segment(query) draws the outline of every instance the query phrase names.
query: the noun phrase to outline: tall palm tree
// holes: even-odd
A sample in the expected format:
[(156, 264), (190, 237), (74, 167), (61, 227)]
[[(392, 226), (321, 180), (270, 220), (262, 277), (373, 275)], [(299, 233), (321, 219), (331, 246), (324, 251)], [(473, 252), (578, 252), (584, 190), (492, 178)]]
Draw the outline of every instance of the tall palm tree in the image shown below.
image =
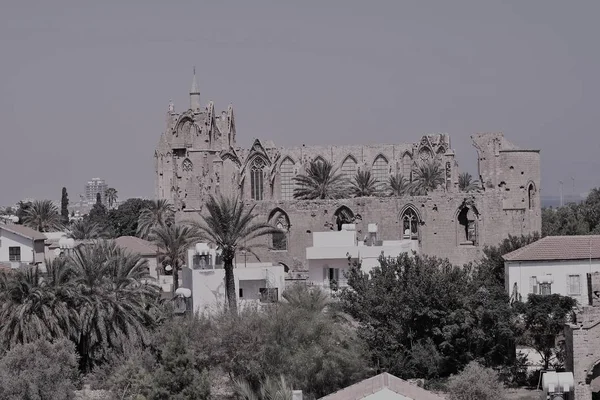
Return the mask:
[(372, 175), (370, 171), (358, 171), (354, 177), (351, 183), (351, 187), (350, 191), (354, 197), (369, 197), (379, 194), (380, 184)]
[(109, 208), (112, 208), (113, 206), (116, 202), (118, 198), (118, 192), (116, 189), (112, 188), (108, 188), (105, 192), (105, 198), (108, 202)]
[(207, 215), (201, 214), (201, 222), (192, 222), (193, 226), (204, 239), (216, 245), (220, 251), (224, 263), (226, 295), (230, 309), (233, 313), (237, 312), (237, 300), (235, 290), (235, 284), (233, 268), (233, 262), (237, 250), (245, 250), (255, 255), (253, 248), (261, 245), (251, 242), (255, 239), (268, 235), (282, 232), (277, 227), (265, 222), (255, 222), (254, 205), (248, 208), (237, 198), (228, 198), (221, 196), (216, 198), (212, 195), (206, 205)]
[(84, 219), (73, 222), (71, 225), (69, 232), (67, 236), (76, 240), (86, 240), (104, 238), (108, 236), (108, 232), (106, 227), (88, 219)]
[(146, 239), (149, 237), (153, 229), (159, 226), (166, 225), (170, 225), (174, 223), (174, 217), (175, 211), (173, 205), (164, 199), (150, 201), (148, 207), (141, 211), (138, 221), (137, 236)]
[(413, 181), (411, 185), (411, 194), (416, 195), (424, 195), (444, 184), (444, 170), (439, 162), (433, 160), (426, 162), (419, 165), (413, 175)]
[(478, 180), (473, 180), (473, 178), (470, 173), (466, 172), (464, 173), (459, 174), (458, 180), (459, 190), (465, 192), (467, 192), (476, 191), (480, 189), (480, 184)]
[(282, 374), (279, 379), (275, 379), (268, 377), (262, 382), (258, 391), (254, 391), (249, 383), (245, 381), (234, 379), (234, 390), (237, 396), (242, 400), (292, 400), (293, 392), (292, 388), (286, 381)]
[(23, 219), (23, 224), (40, 232), (48, 232), (62, 229), (63, 227), (60, 213), (57, 206), (53, 204), (50, 200), (35, 200), (30, 207), (26, 209)]
[(408, 194), (410, 189), (410, 183), (404, 176), (400, 174), (393, 175), (395, 176), (390, 176), (387, 187), (388, 192), (390, 196), (401, 197)]
[(316, 160), (318, 161), (311, 161), (306, 170), (306, 174), (302, 174), (298, 175), (293, 178), (296, 184), (294, 191), (294, 198), (307, 200), (320, 199), (330, 199), (343, 197), (346, 193), (349, 182), (328, 161)]
[(152, 230), (149, 239), (154, 242), (158, 249), (157, 252), (158, 258), (162, 264), (167, 264), (172, 267), (172, 271), (174, 291), (178, 289), (179, 281), (179, 271), (186, 262), (187, 254), (188, 249), (200, 239), (197, 230), (186, 224), (174, 224), (168, 225), (159, 225)]

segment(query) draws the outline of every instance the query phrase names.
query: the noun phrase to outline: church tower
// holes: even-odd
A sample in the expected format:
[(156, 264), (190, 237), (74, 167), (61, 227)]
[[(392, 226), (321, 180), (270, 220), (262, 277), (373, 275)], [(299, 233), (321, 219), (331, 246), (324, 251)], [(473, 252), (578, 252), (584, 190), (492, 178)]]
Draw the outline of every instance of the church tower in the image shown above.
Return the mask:
[(197, 81), (195, 68), (194, 66), (193, 73), (193, 78), (192, 85), (190, 91), (190, 109), (195, 113), (199, 113), (201, 108), (200, 104), (200, 92)]

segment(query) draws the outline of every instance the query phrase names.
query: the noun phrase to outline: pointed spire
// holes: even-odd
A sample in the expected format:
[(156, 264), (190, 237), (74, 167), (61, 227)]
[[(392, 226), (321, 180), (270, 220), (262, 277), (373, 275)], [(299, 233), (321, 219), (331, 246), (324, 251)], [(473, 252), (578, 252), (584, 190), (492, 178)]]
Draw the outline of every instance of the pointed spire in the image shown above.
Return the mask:
[(197, 81), (196, 76), (196, 69), (194, 65), (193, 70), (193, 78), (192, 85), (190, 91), (190, 108), (194, 111), (199, 111), (200, 109), (200, 90), (199, 90)]

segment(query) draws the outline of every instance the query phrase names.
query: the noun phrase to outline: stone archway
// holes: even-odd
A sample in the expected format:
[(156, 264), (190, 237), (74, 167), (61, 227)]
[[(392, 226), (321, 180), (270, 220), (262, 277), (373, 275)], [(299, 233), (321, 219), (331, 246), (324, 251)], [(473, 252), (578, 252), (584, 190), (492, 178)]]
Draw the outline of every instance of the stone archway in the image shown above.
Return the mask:
[(586, 382), (590, 387), (592, 396), (591, 399), (594, 400), (600, 400), (600, 359), (594, 363), (592, 367), (588, 369), (588, 373), (587, 375)]

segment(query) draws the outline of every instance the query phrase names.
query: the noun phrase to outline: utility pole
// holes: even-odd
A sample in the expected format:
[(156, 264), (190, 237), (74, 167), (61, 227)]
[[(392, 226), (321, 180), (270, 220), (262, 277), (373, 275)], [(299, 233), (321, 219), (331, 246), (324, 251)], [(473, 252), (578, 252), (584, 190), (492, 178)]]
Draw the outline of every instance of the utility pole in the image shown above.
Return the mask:
[(560, 206), (562, 207), (564, 205), (563, 190), (563, 181), (561, 180), (559, 180), (560, 198)]

